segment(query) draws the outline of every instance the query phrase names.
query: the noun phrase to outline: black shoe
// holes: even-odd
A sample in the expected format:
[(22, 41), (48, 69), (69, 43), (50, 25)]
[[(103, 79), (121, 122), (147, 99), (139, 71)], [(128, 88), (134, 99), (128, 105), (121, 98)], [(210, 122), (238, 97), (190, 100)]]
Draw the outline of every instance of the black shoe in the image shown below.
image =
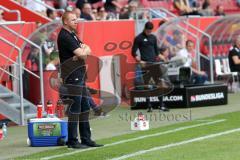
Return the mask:
[(93, 141), (89, 141), (87, 142), (82, 143), (82, 145), (85, 145), (89, 147), (101, 147), (105, 145), (100, 144), (95, 144), (97, 143)]
[(107, 115), (107, 113), (103, 111), (101, 107), (97, 107), (93, 109), (94, 111), (94, 116), (103, 116), (103, 117)]
[(166, 112), (170, 110), (166, 107), (164, 106), (163, 106), (159, 108), (161, 109), (159, 110)]
[(88, 147), (88, 146), (82, 144), (78, 142), (73, 142), (75, 143), (67, 143), (68, 148), (80, 149), (84, 149)]

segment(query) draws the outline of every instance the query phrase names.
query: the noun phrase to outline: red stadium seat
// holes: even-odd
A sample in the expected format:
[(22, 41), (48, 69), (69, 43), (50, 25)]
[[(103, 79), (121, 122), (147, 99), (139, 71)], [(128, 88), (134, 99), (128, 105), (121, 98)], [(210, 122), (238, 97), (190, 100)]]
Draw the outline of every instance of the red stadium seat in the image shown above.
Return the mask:
[(169, 10), (170, 10), (172, 4), (171, 2), (170, 4), (168, 0), (141, 0), (141, 2), (144, 7), (159, 8), (161, 7), (166, 9)]
[(219, 5), (222, 5), (224, 8), (226, 13), (232, 13), (239, 12), (239, 7), (237, 5), (236, 0), (214, 0), (212, 1), (211, 2), (211, 6), (213, 9), (217, 9), (215, 8)]
[(213, 54), (213, 56), (216, 57), (218, 56), (218, 49), (216, 45), (213, 45), (213, 50), (212, 48)]

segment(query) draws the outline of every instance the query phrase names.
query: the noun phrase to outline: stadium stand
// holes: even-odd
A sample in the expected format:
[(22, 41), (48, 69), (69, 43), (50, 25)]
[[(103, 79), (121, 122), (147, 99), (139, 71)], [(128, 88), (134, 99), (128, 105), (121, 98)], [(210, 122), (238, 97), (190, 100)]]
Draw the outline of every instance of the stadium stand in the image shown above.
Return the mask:
[(49, 20), (46, 16), (43, 16), (28, 9), (24, 7), (18, 3), (14, 1), (10, 0), (3, 0), (5, 1), (0, 1), (0, 5), (4, 6), (4, 7), (9, 9), (10, 10), (19, 10), (19, 11), (21, 14), (21, 18), (23, 21), (30, 22), (42, 22), (40, 23), (44, 24), (48, 22), (50, 22), (50, 18)]
[[(164, 8), (172, 12), (173, 13), (177, 14), (178, 12), (174, 6), (173, 3), (174, 0), (141, 0), (141, 2), (144, 7), (157, 8), (163, 7)], [(219, 5), (225, 6), (224, 7), (224, 11), (228, 14), (238, 13), (239, 12), (239, 8), (237, 4), (237, 0), (212, 0), (210, 6), (211, 4), (211, 8), (214, 9)], [(203, 0), (198, 0), (198, 1), (200, 4), (200, 6), (203, 2)]]

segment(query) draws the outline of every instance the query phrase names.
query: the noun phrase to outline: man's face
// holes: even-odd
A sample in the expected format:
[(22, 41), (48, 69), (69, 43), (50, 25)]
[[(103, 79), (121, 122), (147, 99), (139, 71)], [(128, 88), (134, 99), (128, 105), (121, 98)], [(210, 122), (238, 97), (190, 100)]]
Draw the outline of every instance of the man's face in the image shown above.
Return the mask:
[(69, 29), (74, 30), (78, 29), (77, 28), (77, 18), (75, 14), (69, 14), (66, 20), (65, 21), (65, 25), (69, 27)]
[(82, 11), (83, 13), (88, 14), (90, 15), (92, 11), (91, 5), (89, 4), (85, 4)]
[(187, 51), (191, 53), (192, 52), (194, 51), (194, 43), (193, 42), (189, 42), (186, 46)]
[(75, 8), (74, 13), (75, 13), (77, 18), (80, 18), (81, 14), (81, 10), (77, 8)]
[(219, 6), (218, 12), (219, 11), (221, 13), (225, 12), (224, 11), (224, 7), (223, 6)]
[(240, 37), (238, 37), (236, 41), (236, 45), (239, 49), (240, 47)]
[(146, 35), (150, 35), (152, 32), (152, 30), (150, 29), (145, 29), (145, 33)]
[(50, 18), (54, 20), (55, 20), (58, 15), (57, 14), (54, 10), (51, 16), (50, 14)]

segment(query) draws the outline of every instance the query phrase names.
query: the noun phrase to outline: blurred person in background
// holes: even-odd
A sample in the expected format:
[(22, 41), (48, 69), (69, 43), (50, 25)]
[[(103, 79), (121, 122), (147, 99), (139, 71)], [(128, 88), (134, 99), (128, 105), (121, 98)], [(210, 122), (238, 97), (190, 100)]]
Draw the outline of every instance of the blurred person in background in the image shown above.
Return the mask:
[(122, 10), (122, 13), (120, 14), (119, 19), (136, 19), (136, 15), (133, 14), (135, 14), (137, 10), (138, 4), (138, 3), (133, 1), (131, 2), (127, 5), (124, 6)]
[(186, 15), (201, 15), (201, 13), (199, 13), (200, 8), (200, 4), (195, 0), (192, 0), (190, 4), (189, 0), (174, 0), (173, 3), (175, 8), (179, 11), (179, 15), (185, 16)]
[(60, 18), (58, 16), (56, 11), (48, 8), (46, 12), (48, 18), (52, 19), (53, 20), (59, 20)]
[(232, 72), (238, 72), (240, 76), (240, 35), (238, 36), (237, 37), (234, 44), (230, 49), (228, 57), (229, 61), (229, 65)]
[(98, 15), (98, 13), (97, 9), (93, 8), (92, 11), (92, 15), (94, 18), (95, 21)]
[(204, 0), (203, 5), (202, 3), (202, 8), (200, 12), (203, 16), (214, 16), (214, 12), (212, 8), (211, 7), (211, 0)]
[(45, 16), (46, 16), (46, 12), (47, 8), (43, 5), (46, 3), (42, 0), (35, 0), (37, 1), (29, 0), (25, 0), (24, 2), (24, 6), (29, 9), (33, 11), (37, 12)]
[(184, 34), (180, 31), (176, 29), (174, 31), (173, 29), (172, 36), (167, 36), (166, 39), (166, 43), (170, 50), (170, 55), (171, 57), (176, 55), (177, 52), (185, 47), (186, 38)]
[(215, 13), (215, 16), (225, 16), (226, 15), (224, 11), (224, 7), (221, 5), (217, 5)]
[(129, 15), (129, 6), (127, 3), (120, 11), (119, 15), (119, 19), (128, 19), (129, 17), (128, 13)]
[(77, 0), (76, 5), (77, 8), (82, 9), (83, 7), (84, 2), (85, 3), (89, 3), (89, 1), (87, 0)]
[(96, 19), (93, 13), (92, 12), (92, 7), (90, 3), (84, 3), (82, 8), (81, 9), (81, 16), (80, 17), (84, 19), (89, 21), (94, 20)]
[(60, 62), (59, 58), (53, 58), (55, 59), (51, 59), (51, 61), (47, 64), (45, 69), (48, 70), (57, 70), (57, 66), (61, 63)]
[(237, 0), (236, 2), (238, 7), (240, 7), (240, 0)]
[(176, 56), (181, 57), (185, 59), (186, 59), (186, 61), (184, 65), (182, 66), (187, 67), (191, 67), (192, 73), (191, 80), (193, 84), (203, 84), (207, 81), (208, 77), (206, 73), (207, 72), (202, 71), (197, 69), (196, 59), (195, 52), (195, 45), (193, 41), (191, 40), (187, 40), (186, 43), (186, 48), (181, 49), (179, 52), (177, 52)]
[(54, 7), (57, 9), (66, 9), (68, 5), (67, 1), (69, 0), (55, 0), (55, 2), (56, 2)]
[(168, 56), (170, 56), (169, 53), (169, 49), (167, 48), (161, 47), (163, 48), (159, 48), (159, 54), (160, 52), (159, 57), (159, 61), (166, 62), (168, 62), (170, 57)]
[(96, 19), (97, 20), (106, 20), (108, 15), (108, 13), (106, 12), (104, 7), (102, 6), (103, 7), (98, 7), (97, 12), (98, 10), (98, 13)]
[(74, 8), (73, 11), (76, 15), (79, 20), (81, 17), (81, 10), (78, 8)]
[(84, 3), (89, 3), (95, 8), (102, 6), (104, 1), (102, 0), (77, 0), (76, 3), (76, 7), (80, 9), (82, 8)]
[(115, 14), (120, 12), (120, 11), (122, 7), (122, 6), (119, 1), (121, 0), (106, 0), (105, 4), (104, 5), (105, 8), (107, 12), (111, 12)]
[(179, 11), (179, 15), (184, 15), (189, 13), (193, 11), (192, 10), (186, 1), (187, 0), (174, 0), (173, 5), (174, 3), (174, 7)]

